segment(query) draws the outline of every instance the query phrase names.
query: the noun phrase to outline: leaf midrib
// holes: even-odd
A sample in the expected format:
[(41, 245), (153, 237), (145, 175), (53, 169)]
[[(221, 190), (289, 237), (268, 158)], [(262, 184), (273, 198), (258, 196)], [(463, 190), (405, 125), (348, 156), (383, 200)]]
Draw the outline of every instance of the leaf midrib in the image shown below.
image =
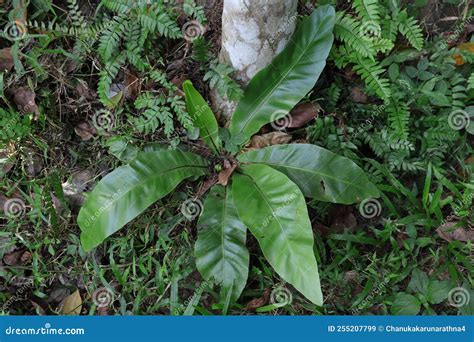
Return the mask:
[[(277, 221), (280, 228), (285, 238), (284, 240), (287, 242), (288, 240), (288, 234), (281, 223), (274, 211), (272, 207), (264, 195), (265, 194), (261, 188), (257, 184), (252, 176), (248, 174), (244, 174), (244, 175), (249, 177), (257, 190), (267, 205), (270, 209), (273, 217), (275, 217), (275, 221)], [(287, 246), (291, 253), (290, 255), (294, 255), (294, 251), (291, 245), (291, 244), (286, 243)]]
[[(113, 202), (117, 202), (125, 196), (136, 189), (137, 187), (141, 186), (145, 183), (149, 182), (151, 179), (163, 176), (164, 174), (183, 168), (206, 168), (206, 166), (190, 165), (182, 165), (169, 169), (157, 174), (153, 174), (153, 175), (145, 180), (135, 184), (131, 188), (126, 191)], [(102, 218), (102, 213), (106, 213), (110, 212), (109, 208), (113, 207), (113, 205), (109, 205), (106, 209), (102, 211), (101, 215), (98, 216)], [(98, 219), (94, 220), (98, 222)], [(187, 178), (186, 176), (183, 180)], [(189, 177), (191, 176), (193, 175), (189, 175)]]
[(354, 186), (359, 189), (363, 189), (365, 188), (361, 186), (357, 186), (354, 182), (351, 182), (345, 181), (325, 173), (314, 171), (310, 169), (308, 169), (287, 165), (289, 164), (281, 164), (269, 162), (255, 162), (251, 161), (253, 162), (244, 162), (244, 164), (262, 164), (271, 166), (275, 167), (279, 167), (297, 170), (308, 173), (313, 173), (321, 176), (322, 177), (326, 177), (338, 182), (342, 183), (346, 185), (350, 185)]
[[(264, 98), (259, 104), (258, 106), (252, 113), (244, 123), (240, 132), (243, 132), (248, 125), (250, 121), (254, 118), (265, 102), (266, 104), (268, 99), (274, 91), (282, 82), (283, 82), (291, 71), (300, 61), (307, 51), (314, 43), (314, 38), (319, 31), (321, 27), (321, 22), (312, 38), (311, 43), (309, 44), (302, 50), (303, 52), (297, 59), (295, 63), (291, 64), (287, 71), (285, 72), (283, 77), (280, 78), (280, 81), (277, 82), (274, 87), (270, 88), (270, 90)], [(314, 62), (317, 63), (321, 62), (323, 60), (318, 60)], [(297, 47), (297, 44), (294, 45)]]

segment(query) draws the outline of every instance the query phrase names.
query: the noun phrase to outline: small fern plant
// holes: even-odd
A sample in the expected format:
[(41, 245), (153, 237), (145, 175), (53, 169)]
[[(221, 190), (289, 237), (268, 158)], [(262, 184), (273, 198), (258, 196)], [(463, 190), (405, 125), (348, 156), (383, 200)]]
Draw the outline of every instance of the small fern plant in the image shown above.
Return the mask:
[(339, 43), (334, 46), (330, 56), (339, 68), (351, 65), (353, 70), (363, 79), (371, 93), (386, 101), (392, 96), (388, 78), (383, 77), (386, 71), (376, 58), (380, 54), (387, 55), (394, 47), (398, 33), (402, 34), (415, 49), (422, 50), (424, 41), (422, 31), (416, 20), (408, 15), (406, 9), (401, 9), (399, 0), (353, 0), (351, 11), (341, 11), (336, 14), (335, 37)]

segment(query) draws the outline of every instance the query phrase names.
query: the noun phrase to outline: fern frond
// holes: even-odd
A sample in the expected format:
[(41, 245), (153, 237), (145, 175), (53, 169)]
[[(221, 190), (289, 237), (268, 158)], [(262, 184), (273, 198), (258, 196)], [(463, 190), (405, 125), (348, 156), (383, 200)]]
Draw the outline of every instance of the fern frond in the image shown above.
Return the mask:
[(467, 88), (468, 90), (473, 89), (474, 89), (474, 72), (473, 72), (468, 79), (468, 88)]
[(407, 39), (413, 47), (419, 51), (423, 49), (424, 41), (422, 30), (418, 23), (416, 19), (408, 16), (406, 10), (403, 10), (398, 17), (399, 23), (399, 30)]
[(152, 33), (157, 32), (161, 34), (162, 36), (172, 38), (180, 38), (182, 35), (181, 30), (178, 26), (175, 20), (170, 16), (165, 7), (158, 4), (154, 4), (149, 7), (144, 7), (138, 11), (138, 18), (143, 27), (147, 29)]
[(70, 15), (72, 20), (72, 24), (79, 27), (84, 28), (87, 26), (87, 21), (80, 10), (76, 0), (67, 0), (68, 4), (67, 5), (69, 11), (68, 11)]
[(452, 106), (453, 110), (459, 109), (463, 109), (465, 106), (465, 100), (467, 97), (467, 89), (464, 85), (464, 84), (466, 80), (459, 74), (455, 74), (453, 78), (451, 80), (451, 86), (452, 84), (451, 92)]
[(359, 35), (360, 29), (359, 22), (350, 16), (345, 14), (344, 12), (338, 12), (336, 16), (336, 21), (334, 29), (334, 32), (337, 39), (341, 40), (358, 53), (362, 56), (368, 58), (373, 59), (375, 54), (375, 50), (372, 43), (370, 39)]
[(397, 35), (399, 28), (399, 22), (391, 17), (392, 16), (387, 16), (381, 21), (382, 33), (382, 37), (384, 37), (389, 40), (393, 43), (396, 41)]
[(100, 72), (100, 76), (98, 84), (98, 93), (99, 99), (105, 106), (109, 107), (112, 103), (109, 98), (110, 87), (112, 83), (118, 74), (121, 68), (125, 63), (126, 58), (124, 53), (118, 55), (114, 58), (109, 61)]
[(386, 108), (386, 112), (388, 115), (388, 122), (392, 132), (390, 132), (391, 136), (396, 140), (402, 141), (406, 141), (408, 138), (408, 130), (410, 113), (409, 108), (406, 102), (402, 102), (397, 96), (392, 96)]
[(394, 46), (393, 42), (388, 39), (382, 38), (378, 38), (373, 40), (373, 45), (376, 52), (386, 53), (391, 51), (394, 47)]
[(187, 15), (192, 17), (196, 19), (199, 23), (203, 24), (207, 21), (206, 20), (204, 9), (203, 7), (196, 4), (194, 0), (185, 0), (183, 4), (183, 10)]
[(389, 99), (391, 95), (391, 91), (389, 85), (389, 80), (379, 76), (385, 73), (385, 71), (378, 63), (366, 58), (361, 58), (358, 56), (351, 57), (353, 63), (355, 64), (353, 69), (365, 82), (368, 88), (376, 94), (385, 101)]
[(378, 0), (354, 0), (352, 4), (353, 7), (361, 19), (365, 21), (369, 21), (375, 24), (380, 24), (380, 15), (379, 4)]
[(127, 30), (129, 22), (125, 16), (117, 16), (112, 19), (107, 27), (106, 27), (99, 40), (99, 46), (98, 50), (101, 57), (103, 61), (108, 61), (117, 50), (120, 44), (120, 40)]
[(234, 71), (233, 67), (221, 63), (216, 59), (210, 62), (207, 72), (204, 76), (204, 80), (209, 82), (210, 88), (216, 90), (221, 96), (226, 97), (232, 100), (237, 100), (243, 95), (243, 91), (240, 87), (230, 76)]

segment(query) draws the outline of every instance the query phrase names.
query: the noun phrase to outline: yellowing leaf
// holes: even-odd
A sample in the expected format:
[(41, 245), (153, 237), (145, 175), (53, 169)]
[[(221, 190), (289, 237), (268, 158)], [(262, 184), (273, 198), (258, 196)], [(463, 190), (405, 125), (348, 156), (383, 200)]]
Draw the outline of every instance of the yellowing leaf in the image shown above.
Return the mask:
[(79, 290), (76, 290), (76, 291), (64, 299), (62, 305), (61, 309), (61, 313), (65, 315), (79, 315), (81, 314), (82, 304), (82, 299), (80, 295)]
[[(467, 42), (469, 43), (464, 43), (457, 46), (457, 50), (458, 49), (462, 51), (467, 51), (471, 53), (474, 53), (474, 43), (472, 42)], [(465, 62), (460, 54), (454, 54), (453, 57), (455, 59), (456, 63), (456, 65), (463, 65)]]

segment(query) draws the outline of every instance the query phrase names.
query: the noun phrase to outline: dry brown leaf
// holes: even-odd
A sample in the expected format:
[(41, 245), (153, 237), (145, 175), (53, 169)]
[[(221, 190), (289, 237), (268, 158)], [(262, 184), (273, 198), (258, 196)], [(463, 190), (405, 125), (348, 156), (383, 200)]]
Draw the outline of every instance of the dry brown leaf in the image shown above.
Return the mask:
[(318, 102), (313, 103), (309, 102), (307, 103), (303, 103), (298, 105), (290, 111), (289, 116), (288, 124), (284, 128), (297, 128), (301, 127), (305, 125), (318, 116), (318, 114), (322, 109)]
[(20, 258), (20, 260), (21, 264), (25, 264), (29, 261), (30, 261), (32, 257), (32, 253), (28, 251), (24, 251), (26, 252), (23, 252)]
[(350, 89), (350, 96), (352, 100), (353, 101), (357, 103), (367, 103), (368, 98), (367, 95), (359, 88), (355, 87)]
[(80, 140), (86, 141), (92, 139), (93, 137), (97, 132), (94, 126), (84, 121), (79, 123), (74, 127), (74, 129), (75, 133), (82, 139)]
[(251, 310), (255, 310), (258, 308), (263, 306), (267, 304), (269, 300), (271, 292), (271, 288), (267, 288), (264, 292), (261, 297), (253, 299), (247, 303), (245, 309), (251, 311)]
[(4, 48), (0, 50), (0, 72), (6, 71), (10, 71), (13, 67), (14, 66), (13, 57), (11, 53), (11, 48)]
[(87, 100), (93, 100), (97, 97), (97, 93), (89, 88), (86, 82), (79, 80), (79, 81), (75, 88), (79, 95)]
[(212, 186), (218, 182), (218, 176), (216, 175), (214, 175), (210, 178), (205, 180), (201, 185), (197, 192), (196, 196), (199, 197), (200, 197), (206, 193)]
[(447, 222), (441, 226), (436, 229), (436, 231), (439, 237), (449, 242), (453, 241), (457, 241), (466, 242), (470, 240), (474, 242), (474, 237), (472, 232), (467, 232), (465, 228), (461, 227), (455, 227), (458, 222)]
[(124, 95), (126, 99), (128, 99), (135, 100), (137, 97), (139, 93), (140, 87), (140, 82), (138, 76), (133, 72), (129, 70), (125, 70), (124, 84), (125, 86), (124, 91)]
[(18, 250), (11, 252), (4, 255), (3, 260), (4, 263), (9, 266), (16, 266), (21, 264), (21, 258), (23, 254), (23, 251), (19, 250)]
[(28, 88), (26, 87), (21, 87), (23, 88), (18, 88), (15, 92), (14, 101), (17, 105), (20, 111), (21, 111), (25, 113), (34, 113), (39, 116), (39, 109), (35, 102), (35, 93)]
[(61, 313), (65, 315), (79, 315), (81, 314), (82, 306), (82, 299), (78, 289), (76, 291), (64, 299), (61, 306)]
[(250, 143), (250, 147), (257, 148), (261, 148), (273, 145), (281, 144), (285, 144), (291, 141), (292, 137), (292, 136), (286, 133), (277, 131), (278, 132), (271, 132), (266, 134), (253, 136)]
[(225, 160), (224, 162), (224, 166), (223, 170), (219, 172), (218, 177), (218, 184), (220, 184), (224, 186), (227, 186), (229, 180), (234, 171), (237, 167), (237, 163), (232, 163), (231, 161)]

